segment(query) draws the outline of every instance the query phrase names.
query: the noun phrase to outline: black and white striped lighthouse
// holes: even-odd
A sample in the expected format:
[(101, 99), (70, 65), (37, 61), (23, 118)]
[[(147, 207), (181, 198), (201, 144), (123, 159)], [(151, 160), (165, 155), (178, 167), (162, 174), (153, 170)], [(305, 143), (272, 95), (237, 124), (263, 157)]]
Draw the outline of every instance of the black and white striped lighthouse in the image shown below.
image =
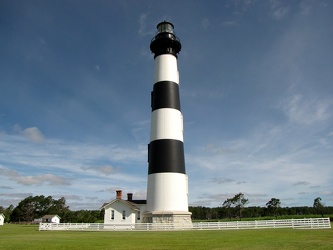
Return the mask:
[(148, 166), (147, 205), (145, 216), (145, 221), (154, 223), (161, 222), (169, 222), (178, 223), (191, 222), (191, 214), (188, 210), (188, 180), (185, 169), (183, 134), (183, 117), (181, 112), (179, 92), (179, 74), (177, 64), (177, 55), (181, 49), (181, 44), (174, 32), (174, 27), (172, 23), (164, 21), (157, 25), (157, 33), (151, 42), (150, 48), (154, 56), (154, 81), (153, 90), (151, 93), (151, 121), (150, 142), (148, 146)]

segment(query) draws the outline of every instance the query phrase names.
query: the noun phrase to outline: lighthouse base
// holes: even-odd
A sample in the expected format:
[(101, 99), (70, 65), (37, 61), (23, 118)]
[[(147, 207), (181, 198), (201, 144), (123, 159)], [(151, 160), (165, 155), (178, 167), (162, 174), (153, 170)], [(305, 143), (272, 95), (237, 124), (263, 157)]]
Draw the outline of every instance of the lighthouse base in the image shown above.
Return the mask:
[(159, 223), (168, 223), (173, 224), (175, 228), (180, 227), (192, 227), (191, 214), (193, 213), (189, 212), (172, 212), (166, 211), (168, 212), (162, 211), (155, 211), (151, 212), (145, 212), (143, 216), (143, 222), (146, 223), (154, 223), (152, 224)]

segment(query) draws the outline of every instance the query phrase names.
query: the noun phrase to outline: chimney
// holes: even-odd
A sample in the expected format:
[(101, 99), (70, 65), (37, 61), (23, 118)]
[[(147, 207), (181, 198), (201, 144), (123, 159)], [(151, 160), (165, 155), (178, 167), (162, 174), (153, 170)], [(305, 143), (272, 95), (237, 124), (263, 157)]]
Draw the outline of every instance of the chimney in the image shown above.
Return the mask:
[(116, 198), (118, 199), (122, 199), (122, 190), (116, 190)]
[(131, 193), (127, 193), (127, 199), (128, 201), (132, 201), (133, 194)]

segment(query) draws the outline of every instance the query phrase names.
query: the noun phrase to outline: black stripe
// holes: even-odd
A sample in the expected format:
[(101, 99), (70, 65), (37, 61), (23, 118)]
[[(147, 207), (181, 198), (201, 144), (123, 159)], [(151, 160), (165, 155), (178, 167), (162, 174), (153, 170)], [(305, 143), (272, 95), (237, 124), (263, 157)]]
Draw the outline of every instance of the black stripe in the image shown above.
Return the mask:
[(161, 173), (166, 172), (181, 173), (185, 174), (184, 146), (182, 141), (169, 139), (160, 139), (162, 140), (157, 140), (150, 142), (148, 149), (149, 165), (148, 174)]
[(151, 97), (151, 103), (152, 111), (162, 108), (171, 108), (176, 109), (180, 111), (180, 105), (179, 88), (178, 84), (174, 82), (170, 81), (161, 81), (156, 83), (155, 82), (153, 89)]

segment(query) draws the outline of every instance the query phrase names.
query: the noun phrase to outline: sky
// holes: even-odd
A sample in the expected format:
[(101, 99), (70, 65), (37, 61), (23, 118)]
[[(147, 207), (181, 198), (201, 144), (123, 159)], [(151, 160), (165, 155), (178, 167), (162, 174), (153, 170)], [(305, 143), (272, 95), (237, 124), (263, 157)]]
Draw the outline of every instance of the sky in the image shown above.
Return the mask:
[(189, 180), (189, 206), (221, 207), (224, 201), (242, 192), (249, 201), (248, 206), (264, 206), (272, 198), (279, 198), (282, 206), (312, 206), (315, 198), (320, 197), (326, 206), (333, 206), (333, 2), (328, 0), (215, 0), (206, 1), (64, 0), (0, 0), (0, 206), (16, 205), (27, 196), (45, 195), (57, 199), (64, 197), (71, 210), (96, 209), (115, 198), (115, 190), (122, 189), (124, 194), (133, 192), (133, 199), (145, 199), (148, 173), (147, 152), (150, 130), (150, 95), (153, 85), (154, 57), (149, 48), (150, 43), (156, 32), (156, 24), (165, 20), (173, 23), (182, 45), (178, 58), (180, 81), (181, 110), (184, 117), (184, 139), (186, 170)]

